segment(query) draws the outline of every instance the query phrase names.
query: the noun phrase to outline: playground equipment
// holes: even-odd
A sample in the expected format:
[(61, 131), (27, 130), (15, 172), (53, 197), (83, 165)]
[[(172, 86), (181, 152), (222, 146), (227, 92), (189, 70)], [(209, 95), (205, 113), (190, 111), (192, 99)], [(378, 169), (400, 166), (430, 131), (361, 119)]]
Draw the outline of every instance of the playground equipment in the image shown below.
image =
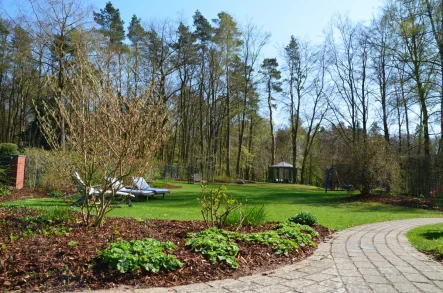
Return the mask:
[(335, 164), (332, 164), (330, 168), (328, 170), (326, 182), (325, 186), (325, 190), (326, 194), (328, 192), (328, 188), (333, 175), (335, 170), (335, 175), (339, 184), (340, 188), (341, 188), (346, 191), (352, 191), (354, 187), (353, 186), (352, 184), (347, 184), (345, 183), (341, 180), (337, 171), (335, 168)]
[(441, 184), (439, 185), (432, 190), (429, 194), (430, 196), (434, 196), (438, 193), (442, 191), (443, 191), (443, 184)]

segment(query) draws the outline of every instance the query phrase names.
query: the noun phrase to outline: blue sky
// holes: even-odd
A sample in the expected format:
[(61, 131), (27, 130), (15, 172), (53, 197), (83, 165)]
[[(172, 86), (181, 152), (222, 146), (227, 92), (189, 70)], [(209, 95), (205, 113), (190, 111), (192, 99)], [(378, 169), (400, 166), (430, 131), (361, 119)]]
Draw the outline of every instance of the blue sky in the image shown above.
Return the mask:
[[(323, 39), (322, 32), (335, 13), (349, 13), (350, 18), (355, 21), (368, 21), (383, 2), (382, 0), (268, 0), (225, 0), (221, 1), (201, 0), (150, 0), (142, 1), (112, 0), (112, 4), (119, 9), (126, 27), (134, 13), (144, 21), (148, 22), (156, 19), (161, 20), (167, 18), (174, 20), (181, 19), (186, 20), (188, 25), (192, 25), (192, 17), (197, 9), (209, 20), (216, 18), (219, 12), (224, 11), (230, 14), (240, 23), (244, 23), (248, 20), (261, 27), (266, 31), (271, 33), (271, 42), (264, 51), (265, 57), (277, 57), (280, 48), (288, 43), (291, 35), (298, 37), (305, 37), (314, 42), (319, 42)], [(90, 2), (97, 10), (105, 7), (107, 0), (94, 0)]]
[[(271, 34), (270, 44), (264, 50), (264, 57), (270, 58), (278, 56), (280, 49), (288, 43), (291, 35), (308, 39), (314, 43), (320, 43), (323, 39), (323, 32), (334, 13), (348, 13), (350, 18), (354, 21), (369, 21), (379, 6), (381, 6), (384, 0), (224, 0), (220, 1), (206, 0), (140, 0), (136, 1), (126, 0), (110, 0), (114, 7), (120, 10), (126, 29), (134, 13), (144, 22), (148, 23), (154, 20), (162, 20), (169, 19), (176, 22), (180, 19), (188, 25), (192, 26), (192, 17), (197, 9), (209, 20), (216, 18), (219, 12), (224, 11), (233, 16), (240, 25), (245, 23), (249, 20)], [(20, 3), (24, 4), (28, 0), (0, 0), (0, 10), (5, 9), (8, 14), (13, 15)], [(96, 12), (104, 7), (109, 0), (83, 0), (84, 4), (90, 4)]]

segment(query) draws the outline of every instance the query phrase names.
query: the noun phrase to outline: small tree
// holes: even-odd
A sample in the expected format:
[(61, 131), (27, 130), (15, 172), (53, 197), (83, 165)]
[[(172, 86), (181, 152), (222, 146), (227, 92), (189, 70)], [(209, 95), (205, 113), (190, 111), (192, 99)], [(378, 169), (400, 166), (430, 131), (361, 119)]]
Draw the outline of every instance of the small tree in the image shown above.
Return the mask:
[[(69, 77), (66, 81), (66, 85), (59, 94), (55, 95), (53, 104), (46, 103), (43, 111), (39, 113), (42, 128), (48, 141), (53, 149), (61, 149), (58, 129), (65, 129), (66, 133), (65, 145), (71, 158), (73, 166), (79, 172), (87, 187), (91, 187), (95, 183), (102, 183), (99, 196), (100, 200), (98, 204), (89, 200), (87, 194), (83, 194), (84, 200), (81, 207), (84, 223), (100, 226), (105, 215), (110, 210), (110, 204), (115, 194), (111, 182), (106, 181), (105, 177), (115, 178), (121, 182), (135, 174), (141, 174), (149, 167), (151, 158), (161, 146), (165, 139), (166, 127), (165, 122), (166, 110), (161, 98), (153, 90), (146, 90), (137, 94), (121, 93), (116, 82), (102, 82), (110, 77), (103, 63), (109, 53), (99, 45), (91, 47), (95, 40), (101, 40), (98, 35), (87, 32), (79, 32), (70, 38), (71, 42), (70, 61), (67, 70)], [(56, 85), (56, 76), (47, 75), (48, 87), (60, 90)]]
[(372, 190), (376, 188), (382, 188), (388, 193), (398, 193), (403, 189), (400, 171), (400, 165), (396, 153), (390, 147), (383, 138), (378, 136), (374, 137), (367, 136), (365, 141), (357, 142), (354, 145), (351, 151), (351, 155), (347, 157), (347, 165), (350, 166), (353, 171), (353, 185), (360, 191), (362, 195), (370, 195)]
[(197, 198), (200, 206), (203, 219), (208, 227), (223, 227), (225, 223), (228, 216), (233, 212), (241, 208), (242, 204), (235, 199), (230, 197), (226, 192), (226, 188), (224, 185), (216, 189), (213, 188), (209, 190), (209, 192), (206, 191), (206, 185), (202, 185), (201, 197)]

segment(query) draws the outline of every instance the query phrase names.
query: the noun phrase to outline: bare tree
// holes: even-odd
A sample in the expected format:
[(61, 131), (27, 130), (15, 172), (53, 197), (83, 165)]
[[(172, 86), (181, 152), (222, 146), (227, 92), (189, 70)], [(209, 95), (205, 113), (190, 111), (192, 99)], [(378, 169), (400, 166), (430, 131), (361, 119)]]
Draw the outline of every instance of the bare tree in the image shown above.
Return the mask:
[[(291, 137), (292, 159), (292, 163), (294, 170), (294, 174), (297, 174), (297, 155), (298, 146), (297, 142), (298, 132), (301, 125), (301, 111), (302, 99), (304, 101), (305, 96), (311, 91), (314, 84), (313, 79), (315, 61), (316, 57), (313, 48), (309, 46), (309, 43), (305, 41), (301, 41), (292, 36), (288, 45), (284, 48), (285, 70), (287, 74), (286, 83), (288, 88), (289, 100), (288, 106), (290, 111)], [(293, 183), (297, 183), (297, 176), (294, 176)]]
[[(158, 98), (159, 94), (151, 90), (144, 91), (135, 96), (129, 93), (122, 95), (118, 89), (118, 82), (102, 83), (103, 78), (107, 78), (108, 74), (101, 60), (107, 60), (109, 52), (98, 45), (101, 37), (93, 31), (78, 26), (75, 33), (70, 34), (70, 53), (71, 62), (67, 63), (64, 68), (68, 78), (64, 81), (63, 94), (55, 97), (55, 107), (49, 103), (45, 104), (44, 111), (39, 112), (41, 124), (48, 141), (55, 150), (65, 147), (71, 157), (73, 166), (80, 172), (86, 185), (90, 187), (97, 183), (97, 178), (102, 178), (99, 199), (99, 204), (89, 200), (88, 194), (83, 194), (84, 200), (82, 206), (83, 221), (88, 225), (92, 223), (96, 226), (100, 226), (105, 215), (109, 211), (111, 203), (115, 196), (112, 183), (103, 179), (108, 177), (123, 181), (132, 175), (143, 173), (150, 164), (152, 157), (161, 146), (165, 139), (166, 127), (164, 121), (166, 113), (162, 98)], [(58, 74), (46, 74), (47, 86), (55, 90), (59, 89)], [(66, 130), (66, 141), (62, 143), (58, 138), (59, 134), (57, 129), (63, 126)]]
[(255, 80), (254, 72), (256, 71), (257, 61), (260, 55), (262, 49), (268, 42), (270, 37), (269, 33), (264, 33), (256, 26), (250, 22), (243, 28), (242, 39), (242, 52), (241, 56), (242, 68), (242, 75), (243, 87), (241, 91), (242, 97), (241, 105), (239, 110), (240, 116), (238, 145), (236, 169), (236, 176), (240, 177), (241, 156), (242, 152), (244, 135), (245, 131), (247, 114), (251, 112), (253, 105), (257, 100), (253, 98), (256, 94), (255, 87)]

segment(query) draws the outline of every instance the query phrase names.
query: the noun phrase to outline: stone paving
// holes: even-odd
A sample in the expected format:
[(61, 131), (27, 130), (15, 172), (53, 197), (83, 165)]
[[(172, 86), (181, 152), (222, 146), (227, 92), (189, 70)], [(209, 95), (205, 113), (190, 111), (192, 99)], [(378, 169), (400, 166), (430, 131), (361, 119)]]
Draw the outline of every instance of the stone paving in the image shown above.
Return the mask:
[(314, 254), (305, 260), (298, 263), (260, 274), (231, 279), (167, 288), (133, 289), (121, 289), (113, 291), (141, 293), (158, 293), (175, 292), (179, 293), (196, 292), (218, 293), (239, 292), (271, 293), (288, 292), (308, 293), (327, 292), (342, 293), (386, 292), (403, 292), (407, 293), (422, 292), (443, 292), (443, 265), (431, 259), (411, 246), (404, 234), (409, 230), (418, 226), (443, 222), (443, 218), (418, 219), (402, 220), (363, 225), (355, 227), (335, 233), (329, 241), (320, 245)]

